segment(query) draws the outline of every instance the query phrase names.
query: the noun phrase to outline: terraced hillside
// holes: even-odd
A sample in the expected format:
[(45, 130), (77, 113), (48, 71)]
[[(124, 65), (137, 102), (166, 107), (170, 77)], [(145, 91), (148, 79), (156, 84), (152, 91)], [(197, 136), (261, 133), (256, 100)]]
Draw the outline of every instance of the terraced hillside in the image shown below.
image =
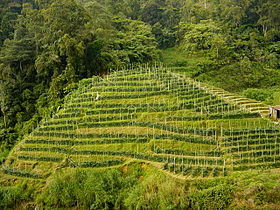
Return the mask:
[(139, 161), (147, 162), (170, 174), (177, 174), (185, 178), (208, 177), (213, 177), (227, 174), (234, 170), (260, 169), (280, 167), (280, 129), (267, 119), (260, 116), (267, 115), (268, 108), (258, 102), (236, 96), (219, 89), (205, 85), (167, 70), (161, 67), (141, 67), (115, 72), (103, 78), (97, 77), (81, 81), (79, 89), (66, 97), (64, 106), (50, 119), (42, 123), (31, 135), (27, 137), (14, 148), (4, 165), (2, 172), (9, 176), (36, 178), (45, 178), (55, 173), (57, 169), (70, 168), (117, 167), (132, 161)]

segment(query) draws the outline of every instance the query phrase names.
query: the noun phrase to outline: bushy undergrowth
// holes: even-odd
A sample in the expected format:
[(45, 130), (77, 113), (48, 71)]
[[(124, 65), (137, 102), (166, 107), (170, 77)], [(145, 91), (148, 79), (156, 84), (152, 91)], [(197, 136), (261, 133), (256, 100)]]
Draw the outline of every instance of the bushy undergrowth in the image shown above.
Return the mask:
[(13, 129), (1, 129), (1, 126), (0, 128), (0, 165), (4, 162), (9, 153), (9, 152), (17, 141), (18, 135)]
[(26, 190), (26, 183), (24, 183), (22, 184), (17, 186), (11, 187), (0, 187), (0, 209), (11, 209), (15, 206), (19, 204), (24, 201), (28, 201), (30, 198), (30, 194), (28, 190)]
[(60, 173), (47, 187), (46, 191), (40, 196), (39, 201), (41, 206), (52, 208), (75, 208), (82, 209), (201, 209), (201, 207), (208, 209), (220, 209), (225, 208), (232, 202), (232, 188), (227, 184), (215, 186), (207, 185), (200, 186), (196, 183), (180, 181), (171, 178), (167, 179), (166, 175), (157, 172), (151, 168), (144, 164), (137, 164), (130, 166), (124, 166), (122, 170), (118, 169), (100, 170), (78, 170)]
[(280, 98), (279, 91), (280, 87), (278, 86), (274, 86), (276, 87), (270, 87), (258, 89), (259, 88), (249, 88), (243, 91), (241, 94), (248, 98), (249, 98), (264, 102), (265, 103), (271, 105), (278, 105), (280, 102)]
[(46, 192), (41, 196), (40, 201), (42, 206), (57, 207), (64, 207), (68, 208), (73, 207), (78, 207), (84, 209), (106, 209), (119, 208), (123, 207), (123, 200), (125, 194), (131, 187), (137, 183), (142, 172), (136, 169), (132, 174), (126, 175), (122, 174), (121, 170), (117, 169), (112, 169), (108, 170), (98, 170), (94, 171), (78, 170), (72, 170), (74, 171), (60, 173), (48, 186)]
[(191, 205), (193, 209), (224, 209), (228, 207), (231, 203), (233, 198), (232, 193), (232, 188), (230, 185), (222, 184), (223, 185), (219, 185), (206, 189), (199, 190), (191, 194), (190, 197)]
[(30, 207), (35, 207), (39, 209), (140, 209), (158, 209), (162, 210), (169, 209), (192, 209), (196, 210), (207, 209), (279, 209), (280, 205), (280, 188), (279, 181), (280, 177), (277, 172), (270, 171), (256, 172), (258, 171), (246, 172), (237, 172), (227, 177), (204, 180), (187, 180), (175, 179), (142, 162), (126, 165), (121, 168), (99, 169), (78, 169), (58, 172), (57, 175), (47, 182), (49, 184), (44, 188), (40, 188), (38, 184), (32, 185), (26, 185), (26, 183), (10, 187), (0, 187), (0, 209), (20, 209)]

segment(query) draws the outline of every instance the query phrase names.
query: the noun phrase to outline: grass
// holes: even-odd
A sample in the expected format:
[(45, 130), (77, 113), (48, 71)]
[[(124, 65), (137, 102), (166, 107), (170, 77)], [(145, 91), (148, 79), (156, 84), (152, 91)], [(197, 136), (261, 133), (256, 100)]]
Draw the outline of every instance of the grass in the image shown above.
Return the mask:
[(131, 126), (124, 126), (122, 127), (117, 127), (99, 128), (88, 128), (80, 129), (76, 130), (76, 133), (89, 134), (102, 134), (106, 133), (111, 134), (109, 133), (120, 134), (132, 134), (139, 135), (147, 133), (154, 134), (172, 134), (173, 132), (161, 130), (161, 129), (145, 127)]
[(167, 140), (153, 140), (149, 143), (158, 146), (162, 148), (166, 148), (175, 149), (175, 148), (179, 149), (183, 149), (193, 151), (198, 151), (202, 150), (209, 151), (217, 147), (214, 145), (202, 144), (194, 143), (184, 142), (180, 142), (175, 140), (169, 139), (165, 139)]
[(263, 88), (248, 88), (248, 89), (241, 92), (240, 94), (246, 97), (251, 98), (256, 100), (261, 101), (266, 104), (271, 105), (279, 105), (280, 103), (280, 92), (279, 94), (280, 87), (278, 86), (273, 86), (275, 87)]
[(191, 77), (196, 74), (199, 70), (197, 64), (199, 63), (203, 63), (205, 59), (205, 56), (190, 54), (181, 49), (177, 47), (173, 47), (175, 48), (170, 48), (163, 50), (162, 51), (162, 61), (166, 66), (171, 68), (173, 72), (174, 71), (183, 74), (186, 76)]

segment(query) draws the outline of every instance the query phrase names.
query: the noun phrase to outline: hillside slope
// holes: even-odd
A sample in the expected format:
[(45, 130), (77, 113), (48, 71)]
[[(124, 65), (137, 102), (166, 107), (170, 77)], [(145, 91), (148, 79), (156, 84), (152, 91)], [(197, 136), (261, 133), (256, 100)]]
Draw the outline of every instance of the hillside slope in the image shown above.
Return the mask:
[(223, 90), (208, 86), (171, 72), (162, 67), (142, 67), (144, 66), (115, 72), (103, 78), (97, 77), (81, 81), (79, 88), (65, 99), (65, 104), (52, 118), (44, 122), (13, 149), (2, 169), (3, 177), (16, 178), (44, 179), (54, 174), (58, 169), (77, 168), (110, 167), (123, 165), (129, 162), (139, 160), (153, 165), (169, 174), (177, 174), (182, 178), (198, 178), (222, 176), (233, 171), (253, 169), (280, 168), (280, 129), (269, 120), (263, 117), (268, 114), (268, 107), (258, 102), (233, 95)]

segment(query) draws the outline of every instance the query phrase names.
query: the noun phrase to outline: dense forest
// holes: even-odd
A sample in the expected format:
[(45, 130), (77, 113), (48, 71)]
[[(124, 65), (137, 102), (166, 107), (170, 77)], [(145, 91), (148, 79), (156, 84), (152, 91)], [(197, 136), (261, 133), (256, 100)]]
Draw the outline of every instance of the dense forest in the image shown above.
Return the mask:
[(117, 1), (109, 0), (65, 0), (61, 1), (53, 0), (9, 0), (1, 1), (0, 14), (0, 74), (0, 113), (2, 129), (0, 136), (3, 159), (18, 137), (31, 132), (41, 119), (52, 115), (62, 103), (64, 96), (76, 87), (79, 80), (93, 76), (106, 74), (110, 69), (115, 70), (134, 63), (144, 63), (163, 62), (168, 66), (186, 73), (196, 79), (209, 82), (231, 91), (244, 93), (246, 96), (273, 103), (273, 94), (279, 85), (280, 47), (280, 6), (277, 1), (269, 0), (232, 0), (220, 1), (192, 0), (188, 1), (180, 0), (121, 0)]

